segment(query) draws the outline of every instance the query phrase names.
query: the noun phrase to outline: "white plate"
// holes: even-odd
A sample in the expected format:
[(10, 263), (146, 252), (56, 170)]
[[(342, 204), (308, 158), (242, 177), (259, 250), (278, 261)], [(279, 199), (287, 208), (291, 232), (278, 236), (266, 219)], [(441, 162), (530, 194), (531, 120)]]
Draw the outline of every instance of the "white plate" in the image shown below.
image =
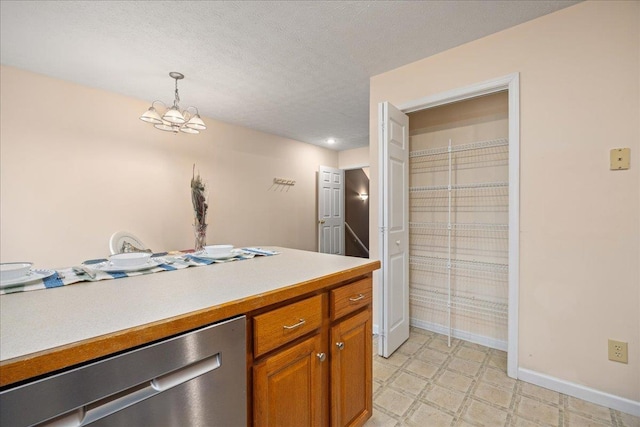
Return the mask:
[(89, 268), (100, 271), (107, 272), (131, 272), (140, 271), (156, 267), (162, 264), (161, 262), (151, 259), (146, 262), (142, 264), (131, 266), (124, 267), (112, 265), (110, 261), (106, 261), (101, 263), (96, 264), (84, 265)]
[(51, 276), (55, 274), (55, 270), (39, 269), (32, 269), (27, 275), (14, 279), (0, 282), (0, 288), (3, 288), (16, 285), (29, 283), (38, 280), (42, 280)]
[(205, 252), (207, 251), (203, 251), (199, 252), (193, 253), (193, 256), (200, 258), (211, 260), (224, 260), (233, 258), (238, 256), (242, 254), (238, 252), (230, 252), (226, 254), (214, 255), (210, 255)]

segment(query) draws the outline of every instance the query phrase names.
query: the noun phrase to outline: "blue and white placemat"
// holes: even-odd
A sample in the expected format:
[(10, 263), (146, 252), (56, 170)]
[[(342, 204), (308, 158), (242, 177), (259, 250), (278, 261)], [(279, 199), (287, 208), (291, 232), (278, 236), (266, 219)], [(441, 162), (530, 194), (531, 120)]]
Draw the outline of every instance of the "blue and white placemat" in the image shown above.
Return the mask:
[(218, 259), (210, 257), (204, 252), (186, 253), (178, 252), (153, 254), (150, 260), (152, 267), (133, 271), (117, 271), (112, 267), (106, 269), (110, 271), (103, 271), (110, 261), (106, 259), (87, 260), (79, 266), (53, 270), (37, 270), (41, 272), (48, 272), (52, 274), (42, 274), (38, 276), (48, 276), (41, 279), (39, 278), (23, 283), (0, 288), (0, 295), (28, 291), (53, 288), (69, 285), (81, 282), (90, 282), (136, 276), (200, 266), (250, 259), (256, 256), (269, 256), (278, 254), (279, 252), (258, 248), (250, 247), (249, 248), (235, 249), (229, 256)]

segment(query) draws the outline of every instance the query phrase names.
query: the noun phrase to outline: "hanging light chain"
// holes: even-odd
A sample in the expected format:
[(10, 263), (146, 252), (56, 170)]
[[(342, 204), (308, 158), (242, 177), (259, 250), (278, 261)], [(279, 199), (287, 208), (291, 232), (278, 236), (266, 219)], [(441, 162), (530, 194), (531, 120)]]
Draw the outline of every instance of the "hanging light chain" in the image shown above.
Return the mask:
[(175, 93), (174, 106), (177, 107), (178, 107), (178, 102), (179, 104), (180, 100), (178, 89), (178, 78), (175, 78)]

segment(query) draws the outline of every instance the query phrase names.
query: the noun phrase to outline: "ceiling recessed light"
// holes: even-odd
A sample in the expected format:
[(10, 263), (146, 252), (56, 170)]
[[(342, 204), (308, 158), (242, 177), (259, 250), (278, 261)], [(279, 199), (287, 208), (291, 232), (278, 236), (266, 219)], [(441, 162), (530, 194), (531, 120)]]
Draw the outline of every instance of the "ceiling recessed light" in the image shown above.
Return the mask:
[(327, 141), (328, 145), (329, 143), (330, 145), (335, 143), (335, 139), (331, 138), (330, 137)]

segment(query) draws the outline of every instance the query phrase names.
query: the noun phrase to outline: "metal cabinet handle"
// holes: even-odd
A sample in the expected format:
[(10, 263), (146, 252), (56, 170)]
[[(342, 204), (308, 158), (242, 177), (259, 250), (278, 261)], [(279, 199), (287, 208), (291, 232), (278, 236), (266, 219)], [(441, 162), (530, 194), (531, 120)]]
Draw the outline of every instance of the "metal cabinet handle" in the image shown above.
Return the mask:
[(293, 325), (287, 326), (289, 325), (284, 325), (283, 328), (287, 330), (289, 330), (297, 328), (305, 324), (307, 322), (303, 319), (300, 319), (299, 322)]
[(316, 354), (317, 358), (321, 361), (319, 362), (324, 362), (326, 359), (326, 355), (323, 351), (322, 353), (318, 353)]
[(336, 345), (339, 350), (343, 350), (344, 348), (344, 344), (345, 346), (344, 342), (337, 342)]
[(356, 297), (352, 297), (348, 299), (350, 300), (348, 301), (355, 302), (362, 300), (365, 297), (364, 294), (360, 294)]

